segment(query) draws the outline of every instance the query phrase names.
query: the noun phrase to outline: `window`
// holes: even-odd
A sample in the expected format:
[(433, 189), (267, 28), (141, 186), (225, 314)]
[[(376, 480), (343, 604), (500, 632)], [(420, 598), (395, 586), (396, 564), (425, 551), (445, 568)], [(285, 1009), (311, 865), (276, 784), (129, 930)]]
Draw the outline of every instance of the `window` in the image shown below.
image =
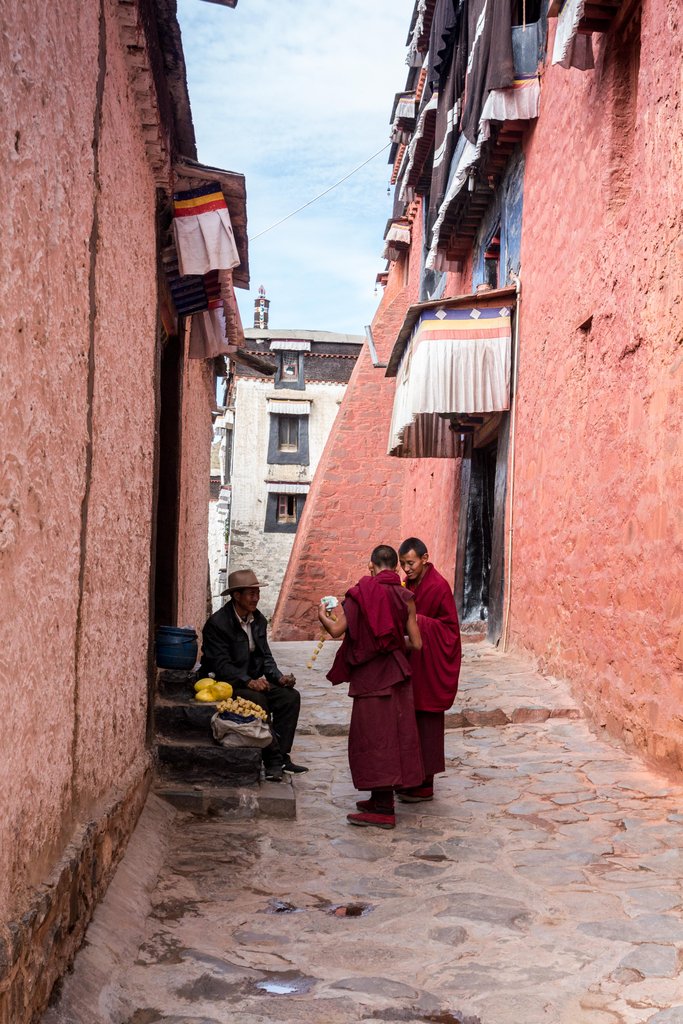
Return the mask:
[(282, 360), (282, 378), (292, 380), (298, 378), (298, 355), (283, 355)]
[(297, 519), (297, 503), (295, 495), (281, 494), (277, 496), (278, 501), (277, 512), (277, 523), (296, 523)]
[(513, 0), (512, 7), (512, 24), (525, 26), (540, 21), (543, 13), (543, 6), (541, 0)]
[(268, 465), (293, 465), (308, 466), (310, 461), (309, 448), (309, 418), (308, 414), (297, 416), (286, 413), (269, 413), (269, 432), (267, 461)]
[(299, 351), (283, 351), (279, 353), (278, 366), (274, 383), (276, 388), (285, 388), (299, 390), (305, 390), (305, 384), (303, 370), (303, 353)]
[(295, 416), (285, 415), (280, 415), (278, 418), (278, 450), (286, 452), (294, 452), (298, 450), (299, 444), (299, 418)]
[[(266, 513), (264, 527), (264, 533), (296, 533), (303, 510), (306, 498), (306, 493), (283, 493), (276, 490), (277, 484), (269, 484), (273, 489), (267, 494)], [(289, 490), (292, 488), (282, 483), (283, 489)]]
[(485, 250), (484, 255), (484, 283), (495, 289), (499, 288), (500, 241), (500, 226), (498, 225)]

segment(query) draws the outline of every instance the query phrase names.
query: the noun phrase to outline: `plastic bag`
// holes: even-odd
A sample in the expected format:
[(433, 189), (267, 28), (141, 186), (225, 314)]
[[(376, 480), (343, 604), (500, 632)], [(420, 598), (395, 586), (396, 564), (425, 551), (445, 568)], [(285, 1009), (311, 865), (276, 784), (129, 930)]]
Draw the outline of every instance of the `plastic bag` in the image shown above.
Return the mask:
[(247, 719), (227, 713), (216, 713), (211, 719), (211, 727), (214, 738), (224, 747), (255, 747), (264, 748), (272, 742), (272, 736), (268, 723), (255, 717)]

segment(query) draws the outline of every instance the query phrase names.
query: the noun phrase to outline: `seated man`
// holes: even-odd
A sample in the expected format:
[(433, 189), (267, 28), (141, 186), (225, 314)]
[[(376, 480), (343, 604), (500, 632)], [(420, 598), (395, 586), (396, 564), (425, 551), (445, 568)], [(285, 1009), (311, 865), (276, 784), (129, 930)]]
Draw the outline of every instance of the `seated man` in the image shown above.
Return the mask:
[(266, 778), (273, 781), (282, 781), (283, 772), (294, 774), (306, 772), (308, 768), (292, 763), (290, 756), (300, 709), (300, 694), (294, 687), (297, 679), (292, 675), (283, 675), (278, 668), (269, 647), (266, 634), (267, 620), (257, 608), (261, 585), (251, 569), (230, 572), (226, 592), (232, 599), (209, 618), (204, 627), (200, 673), (205, 676), (212, 672), (216, 679), (232, 683), (234, 694), (262, 705), (270, 714), (273, 742), (262, 751)]

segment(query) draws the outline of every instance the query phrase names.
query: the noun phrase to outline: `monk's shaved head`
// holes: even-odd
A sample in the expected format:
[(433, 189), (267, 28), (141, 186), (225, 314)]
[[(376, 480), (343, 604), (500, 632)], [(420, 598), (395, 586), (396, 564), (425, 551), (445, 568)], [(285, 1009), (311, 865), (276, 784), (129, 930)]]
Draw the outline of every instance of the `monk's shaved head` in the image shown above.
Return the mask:
[(396, 551), (389, 545), (379, 545), (373, 549), (370, 559), (373, 565), (380, 569), (395, 569), (398, 564), (398, 556)]
[(428, 552), (426, 544), (418, 538), (414, 537), (409, 537), (399, 546), (399, 556), (402, 557), (406, 555), (411, 551), (414, 551), (418, 557), (424, 557)]

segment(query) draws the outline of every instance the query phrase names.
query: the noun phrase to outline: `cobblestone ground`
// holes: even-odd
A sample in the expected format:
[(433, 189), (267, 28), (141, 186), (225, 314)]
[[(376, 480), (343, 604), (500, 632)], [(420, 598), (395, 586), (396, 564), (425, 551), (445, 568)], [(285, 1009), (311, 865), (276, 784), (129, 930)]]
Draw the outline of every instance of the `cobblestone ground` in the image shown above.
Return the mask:
[(311, 771), (296, 780), (297, 821), (203, 818), (179, 813), (152, 797), (105, 901), (99, 909), (59, 1002), (45, 1015), (44, 1024), (265, 1024), (273, 1021), (348, 1024), (352, 1022), (399, 1021), (441, 1024), (683, 1024), (683, 780), (673, 782), (588, 729), (562, 683), (539, 676), (525, 663), (481, 645), (467, 646), (462, 689), (447, 738), (447, 773), (438, 779), (434, 803), (400, 806), (395, 832), (353, 829), (344, 821), (357, 796), (349, 781), (343, 732), (350, 710), (348, 698), (323, 680), (334, 646), (327, 644), (312, 670), (305, 669), (313, 644), (275, 644), (279, 666), (296, 671), (306, 706), (295, 754)]

